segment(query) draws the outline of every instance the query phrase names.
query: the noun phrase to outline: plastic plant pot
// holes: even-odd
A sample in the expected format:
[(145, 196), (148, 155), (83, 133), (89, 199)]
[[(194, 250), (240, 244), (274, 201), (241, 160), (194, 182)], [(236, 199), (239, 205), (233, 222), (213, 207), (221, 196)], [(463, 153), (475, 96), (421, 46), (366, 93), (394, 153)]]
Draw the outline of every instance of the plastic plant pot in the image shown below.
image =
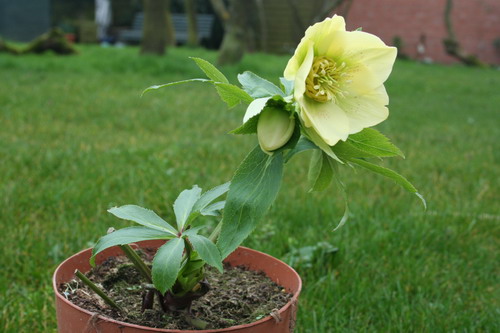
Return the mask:
[[(224, 260), (232, 266), (244, 266), (253, 271), (262, 271), (272, 280), (283, 287), (292, 294), (291, 300), (277, 312), (252, 323), (234, 326), (222, 329), (198, 330), (178, 330), (154, 328), (122, 322), (100, 315), (95, 314), (79, 307), (68, 300), (57, 290), (62, 283), (68, 282), (74, 278), (76, 268), (82, 272), (88, 272), (91, 268), (89, 261), (91, 254), (91, 249), (84, 250), (68, 258), (58, 266), (53, 276), (53, 287), (56, 297), (56, 308), (58, 327), (58, 332), (63, 333), (91, 332), (110, 333), (135, 333), (144, 332), (197, 333), (232, 332), (245, 333), (286, 333), (294, 331), (298, 299), (301, 288), (301, 279), (295, 270), (283, 262), (267, 254), (244, 247), (240, 247)], [(119, 247), (112, 247), (97, 255), (96, 261), (98, 265), (110, 257), (123, 255)], [(165, 241), (154, 241), (146, 241), (137, 243), (138, 247), (158, 249)]]

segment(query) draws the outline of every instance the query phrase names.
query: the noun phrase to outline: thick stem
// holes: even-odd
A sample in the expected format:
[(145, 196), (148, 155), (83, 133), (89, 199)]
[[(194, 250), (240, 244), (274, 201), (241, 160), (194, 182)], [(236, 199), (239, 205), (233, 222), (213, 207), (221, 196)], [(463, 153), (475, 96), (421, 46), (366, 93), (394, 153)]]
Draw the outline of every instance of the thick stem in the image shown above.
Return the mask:
[(209, 240), (215, 243), (220, 233), (222, 225), (222, 219), (217, 225), (215, 229), (213, 231), (209, 237)]
[(128, 245), (120, 245), (120, 247), (125, 254), (133, 264), (138, 270), (142, 276), (146, 279), (148, 283), (152, 283), (151, 271), (149, 267), (145, 264), (136, 252)]
[(157, 289), (148, 289), (144, 292), (143, 297), (141, 309), (141, 312), (143, 312), (147, 309), (153, 309), (154, 297), (156, 290)]
[(75, 270), (75, 275), (86, 285), (104, 300), (107, 304), (123, 313), (123, 309), (119, 306), (111, 299), (98, 287), (91, 281), (82, 273), (78, 270)]

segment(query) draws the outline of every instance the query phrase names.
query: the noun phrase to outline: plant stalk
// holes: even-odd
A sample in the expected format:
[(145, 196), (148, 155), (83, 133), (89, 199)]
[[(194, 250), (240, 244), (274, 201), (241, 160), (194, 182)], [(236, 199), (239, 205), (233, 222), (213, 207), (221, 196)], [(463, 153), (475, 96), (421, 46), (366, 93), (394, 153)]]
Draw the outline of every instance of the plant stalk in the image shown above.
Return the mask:
[(119, 306), (111, 299), (96, 285), (91, 281), (82, 273), (77, 269), (76, 271), (75, 269), (75, 275), (86, 285), (104, 300), (107, 304), (123, 313), (123, 309)]
[(222, 224), (223, 220), (221, 220), (217, 225), (215, 229), (213, 231), (209, 237), (209, 240), (215, 243), (221, 231)]
[(128, 258), (138, 270), (142, 276), (146, 279), (148, 283), (152, 283), (151, 271), (150, 269), (144, 262), (130, 245), (126, 244), (124, 245), (120, 245), (120, 247), (125, 254)]
[(193, 316), (187, 311), (184, 314), (184, 319), (191, 325), (198, 329), (202, 330), (206, 329), (206, 328), (208, 324), (207, 322)]

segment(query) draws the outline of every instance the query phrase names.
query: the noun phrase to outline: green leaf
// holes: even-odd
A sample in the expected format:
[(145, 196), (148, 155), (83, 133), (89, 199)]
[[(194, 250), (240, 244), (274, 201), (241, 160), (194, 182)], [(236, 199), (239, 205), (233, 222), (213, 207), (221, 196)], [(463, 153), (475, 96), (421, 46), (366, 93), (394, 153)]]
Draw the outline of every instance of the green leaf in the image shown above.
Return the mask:
[(332, 168), (327, 155), (323, 151), (319, 150), (315, 150), (309, 166), (308, 179), (311, 187), (309, 192), (318, 191), (322, 191), (327, 188), (330, 184), (333, 177), (333, 173)]
[(197, 78), (193, 79), (191, 79), (173, 82), (165, 84), (159, 85), (154, 85), (147, 88), (142, 92), (141, 97), (146, 93), (152, 90), (154, 90), (166, 87), (178, 85), (187, 83), (196, 82), (213, 82), (213, 81), (205, 79)]
[(183, 238), (185, 236), (195, 235), (199, 233), (198, 232), (202, 229), (206, 227), (207, 226), (196, 226), (198, 227), (193, 227), (183, 232), (182, 234)]
[(274, 201), (279, 191), (280, 186), (283, 173), (283, 158), (282, 153), (275, 153), (271, 156), (263, 152), (257, 145), (243, 161), (237, 170), (232, 180), (226, 200), (222, 222), (221, 232), (217, 244), (221, 252), (222, 257), (224, 258), (237, 248), (241, 243), (251, 232), (259, 221), (264, 215)]
[(244, 73), (238, 75), (238, 80), (241, 84), (243, 88), (251, 97), (256, 98), (266, 97), (271, 96), (278, 95), (285, 96), (282, 90), (272, 83), (268, 81), (249, 71), (245, 71)]
[(301, 152), (309, 150), (318, 149), (320, 148), (317, 146), (311, 141), (307, 138), (303, 136), (301, 136), (298, 141), (294, 148), (292, 149), (286, 154), (285, 159), (285, 163), (286, 163), (295, 155)]
[(245, 122), (239, 127), (229, 132), (229, 133), (234, 134), (240, 135), (241, 134), (252, 134), (257, 132), (257, 126), (260, 113), (252, 117), (247, 121)]
[(204, 209), (206, 207), (213, 201), (224, 194), (229, 190), (230, 182), (229, 182), (222, 184), (215, 187), (203, 193), (196, 203), (193, 208), (193, 211), (200, 211)]
[(190, 57), (197, 65), (207, 76), (210, 79), (216, 82), (229, 83), (228, 79), (224, 76), (224, 74), (219, 71), (214, 65), (207, 61), (203, 59), (195, 57)]
[(242, 102), (245, 103), (251, 103), (253, 100), (253, 98), (247, 94), (244, 90), (234, 85), (226, 83), (221, 83), (215, 82), (214, 84), (219, 95), (222, 100), (227, 104), (229, 108), (231, 108), (237, 105)]
[(184, 228), (185, 224), (192, 212), (194, 206), (200, 197), (202, 190), (195, 184), (192, 189), (182, 191), (175, 201), (173, 206), (177, 224), (178, 231), (180, 231)]
[(202, 210), (201, 211), (201, 215), (208, 216), (218, 216), (222, 215), (219, 213), (224, 209), (226, 201), (219, 201), (208, 206)]
[(417, 189), (404, 177), (396, 172), (390, 169), (373, 164), (364, 160), (360, 159), (353, 158), (348, 160), (350, 162), (356, 164), (373, 172), (389, 178), (393, 180), (409, 192), (417, 195), (422, 202), (425, 208), (427, 207), (426, 202), (422, 195), (418, 193)]
[(153, 211), (134, 205), (127, 205), (119, 207), (113, 207), (107, 211), (119, 218), (129, 220), (150, 228), (162, 231), (169, 233), (173, 235), (177, 235), (177, 231), (168, 223), (160, 217)]
[(280, 81), (281, 85), (283, 90), (285, 94), (285, 96), (289, 96), (292, 95), (294, 88), (294, 81), (288, 80), (282, 77), (281, 76)]
[[(204, 266), (205, 266), (206, 262), (201, 259), (197, 259), (195, 260), (191, 259), (181, 268), (180, 277), (184, 276), (188, 277), (194, 273), (194, 275), (198, 275)], [(194, 283), (192, 283), (193, 287), (200, 281), (199, 279), (195, 279)], [(189, 288), (181, 288), (185, 291), (190, 291), (192, 288), (187, 287)], [(178, 295), (184, 293), (181, 291), (182, 292), (175, 294)], [(197, 253), (197, 257), (199, 258), (199, 256)], [(179, 281), (179, 277), (178, 275), (178, 279)]]
[(346, 159), (354, 157), (356, 158), (373, 157), (385, 157), (400, 156), (404, 158), (404, 155), (399, 148), (392, 144), (388, 138), (378, 131), (372, 128), (365, 128), (363, 131), (349, 136), (347, 142), (340, 142), (334, 146), (332, 148), (336, 155), (342, 158)]
[(183, 238), (174, 238), (159, 248), (154, 258), (152, 266), (152, 278), (154, 286), (163, 294), (173, 286), (180, 270), (180, 266), (184, 249), (185, 247)]
[(175, 237), (168, 233), (162, 231), (145, 227), (130, 227), (118, 230), (101, 237), (94, 247), (92, 251), (92, 256), (89, 261), (93, 267), (95, 263), (95, 256), (104, 250), (113, 246), (119, 245), (123, 245), (145, 240), (165, 239), (169, 239)]
[(188, 238), (194, 249), (198, 254), (207, 264), (216, 268), (222, 273), (223, 272), (222, 259), (219, 251), (216, 245), (207, 238), (203, 236), (199, 235), (192, 235)]

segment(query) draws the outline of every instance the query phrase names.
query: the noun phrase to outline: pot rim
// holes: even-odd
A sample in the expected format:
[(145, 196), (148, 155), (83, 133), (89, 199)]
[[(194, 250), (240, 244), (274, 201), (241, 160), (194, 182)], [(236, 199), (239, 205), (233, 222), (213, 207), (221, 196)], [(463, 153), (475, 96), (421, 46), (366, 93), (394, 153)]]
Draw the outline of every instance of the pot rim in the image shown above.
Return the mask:
[[(274, 319), (273, 317), (269, 315), (252, 323), (237, 325), (221, 329), (197, 330), (184, 330), (170, 329), (156, 328), (129, 323), (117, 320), (98, 314), (97, 317), (108, 322), (132, 328), (141, 329), (146, 328), (152, 332), (177, 333), (206, 333), (229, 332), (240, 329), (249, 328)], [(92, 250), (92, 248), (87, 248), (69, 257), (59, 264), (54, 272), (52, 279), (52, 283), (53, 289), (57, 298), (78, 311), (84, 312), (90, 316), (95, 316), (95, 313), (91, 312), (76, 305), (61, 295), (58, 289), (56, 278), (59, 274), (59, 272), (66, 263), (71, 261), (75, 257)], [(237, 248), (263, 256), (271, 258), (276, 261), (285, 265), (290, 269), (293, 275), (295, 275), (298, 280), (298, 286), (291, 299), (281, 308), (277, 311), (280, 315), (289, 308), (292, 304), (296, 304), (302, 288), (302, 281), (299, 274), (290, 266), (284, 262), (270, 255), (247, 247), (240, 246)]]

